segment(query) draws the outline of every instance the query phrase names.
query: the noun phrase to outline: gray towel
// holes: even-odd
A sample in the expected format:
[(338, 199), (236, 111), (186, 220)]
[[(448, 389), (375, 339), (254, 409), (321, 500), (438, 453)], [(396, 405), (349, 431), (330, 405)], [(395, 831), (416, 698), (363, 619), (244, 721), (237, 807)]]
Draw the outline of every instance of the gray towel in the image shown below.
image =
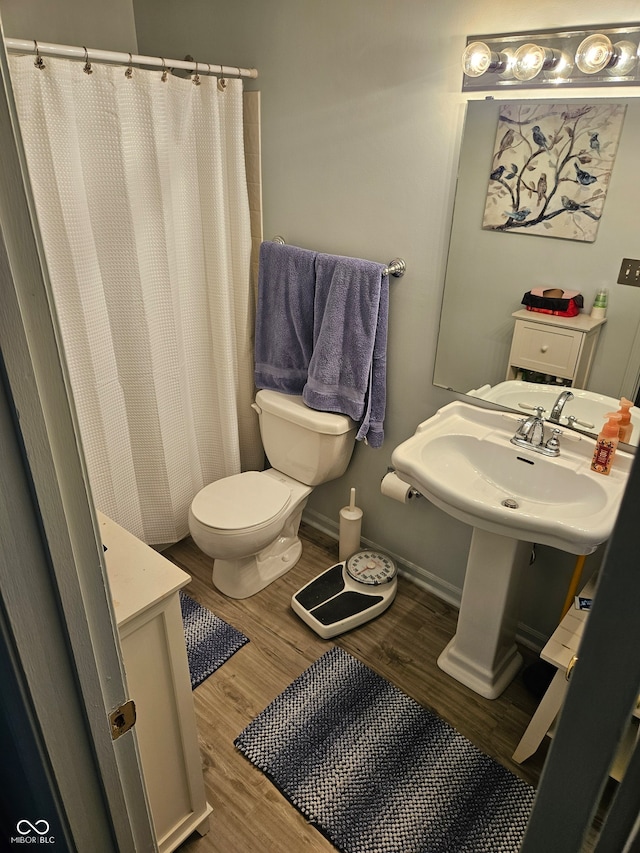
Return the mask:
[(313, 353), (309, 364), (308, 379), (301, 396), (309, 408), (346, 414), (359, 424), (357, 440), (365, 439), (372, 447), (380, 447), (384, 438), (383, 425), (386, 401), (386, 354), (388, 311), (388, 277), (383, 276), (384, 265), (369, 261), (318, 253), (316, 260), (316, 282), (314, 308), (314, 340)]
[(255, 382), (257, 387), (278, 391), (289, 394), (301, 394), (306, 380), (313, 347), (313, 321), (314, 311), (315, 263), (316, 253), (306, 249), (265, 241), (260, 248), (259, 281), (255, 333)]

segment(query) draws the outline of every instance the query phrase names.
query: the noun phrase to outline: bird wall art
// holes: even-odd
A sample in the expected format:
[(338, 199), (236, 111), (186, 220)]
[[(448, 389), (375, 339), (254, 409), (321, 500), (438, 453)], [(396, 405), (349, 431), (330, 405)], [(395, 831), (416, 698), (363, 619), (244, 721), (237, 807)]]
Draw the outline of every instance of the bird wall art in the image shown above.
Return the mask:
[(487, 169), (488, 187), (482, 227), (489, 230), (546, 236), (588, 242), (595, 241), (610, 181), (626, 110), (623, 104), (557, 103), (531, 101), (503, 105), (500, 109), (493, 155)]

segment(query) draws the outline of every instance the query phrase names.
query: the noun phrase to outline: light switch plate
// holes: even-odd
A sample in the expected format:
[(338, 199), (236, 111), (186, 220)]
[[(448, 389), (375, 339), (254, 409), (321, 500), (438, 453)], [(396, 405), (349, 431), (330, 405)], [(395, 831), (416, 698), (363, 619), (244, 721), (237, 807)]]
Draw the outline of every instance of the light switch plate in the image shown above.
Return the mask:
[(617, 282), (620, 284), (626, 284), (636, 286), (640, 286), (640, 260), (623, 258)]

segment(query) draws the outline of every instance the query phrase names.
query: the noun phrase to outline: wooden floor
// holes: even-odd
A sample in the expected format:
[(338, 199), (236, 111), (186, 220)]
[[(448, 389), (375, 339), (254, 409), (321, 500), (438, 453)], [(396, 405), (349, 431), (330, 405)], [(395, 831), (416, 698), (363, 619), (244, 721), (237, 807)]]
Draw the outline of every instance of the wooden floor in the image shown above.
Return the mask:
[[(163, 553), (194, 578), (185, 591), (250, 638), (250, 642), (194, 691), (208, 801), (213, 809), (210, 832), (205, 837), (194, 835), (179, 848), (190, 853), (297, 853), (304, 851), (334, 853), (335, 848), (288, 803), (265, 776), (234, 750), (233, 740), (263, 708), (333, 643), (340, 646), (445, 720), (487, 754), (531, 784), (537, 785), (547, 748), (545, 743), (522, 767), (509, 760), (538, 703), (518, 677), (498, 700), (485, 700), (440, 671), (435, 663), (438, 655), (454, 633), (458, 611), (401, 577), (397, 595), (390, 609), (378, 619), (334, 640), (322, 640), (294, 614), (289, 605), (292, 594), (323, 570), (337, 561), (337, 543), (303, 524), (303, 556), (293, 570), (254, 597), (238, 601), (219, 594), (211, 584), (211, 562), (188, 538)], [(531, 653), (523, 650), (527, 661), (535, 660)]]

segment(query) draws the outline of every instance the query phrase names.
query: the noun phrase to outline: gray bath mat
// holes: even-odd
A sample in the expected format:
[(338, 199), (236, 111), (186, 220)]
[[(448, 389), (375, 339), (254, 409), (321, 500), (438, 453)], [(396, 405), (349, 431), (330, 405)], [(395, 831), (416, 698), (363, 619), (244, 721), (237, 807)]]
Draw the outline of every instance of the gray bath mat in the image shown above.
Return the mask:
[(269, 777), (286, 798), (343, 853), (515, 853), (519, 850), (535, 793), (533, 789), (480, 751), (453, 728), (341, 649), (334, 647), (311, 666), (250, 723), (234, 742), (238, 750)]
[(180, 600), (192, 689), (200, 684), (228, 660), (243, 646), (249, 642), (249, 638), (222, 620), (181, 590)]

